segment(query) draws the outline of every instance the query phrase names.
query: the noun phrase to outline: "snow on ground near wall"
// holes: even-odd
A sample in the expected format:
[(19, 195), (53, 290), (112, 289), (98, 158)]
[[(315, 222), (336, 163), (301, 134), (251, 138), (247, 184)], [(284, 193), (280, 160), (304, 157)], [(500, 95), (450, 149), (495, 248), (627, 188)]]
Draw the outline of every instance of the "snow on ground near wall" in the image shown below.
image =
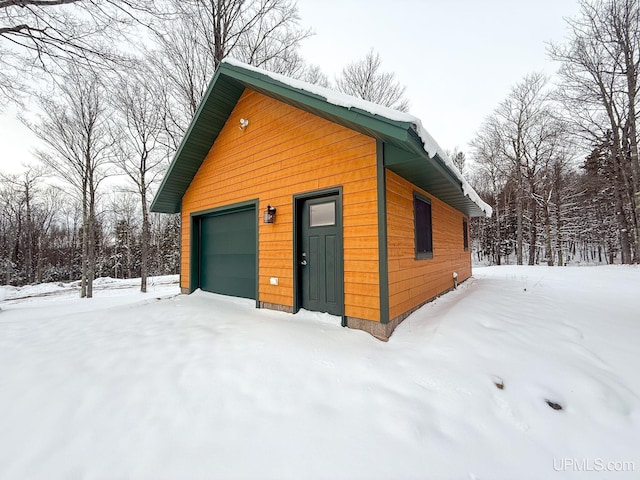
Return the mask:
[[(137, 294), (136, 288), (97, 290), (95, 299), (82, 300), (66, 295), (3, 301), (0, 313), (0, 479), (210, 479), (214, 478), (475, 479), (623, 479), (640, 477), (640, 314), (640, 268), (619, 267), (494, 267), (474, 269), (474, 277), (456, 290), (423, 307), (401, 324), (387, 344), (362, 332), (341, 328), (336, 317), (305, 312), (295, 315), (254, 309), (254, 302), (197, 292), (190, 296), (177, 295), (177, 284), (162, 287), (162, 293)], [(545, 400), (561, 405), (562, 410), (552, 410)]]
[[(46, 296), (53, 296), (57, 298), (65, 296), (78, 296), (80, 291), (80, 281), (73, 281), (71, 282), (54, 282), (22, 286), (23, 287), (7, 286), (0, 286), (0, 301), (5, 300), (11, 303), (21, 303), (28, 299), (39, 299)], [(132, 279), (116, 279), (109, 277), (99, 277), (94, 280), (93, 287), (97, 296), (113, 296), (115, 291), (127, 289), (128, 290), (139, 288), (140, 284), (140, 278)], [(179, 279), (179, 275), (166, 275), (164, 276), (148, 277), (147, 282), (147, 288), (148, 292), (162, 292), (163, 288), (168, 288), (171, 293), (177, 293), (176, 289)]]

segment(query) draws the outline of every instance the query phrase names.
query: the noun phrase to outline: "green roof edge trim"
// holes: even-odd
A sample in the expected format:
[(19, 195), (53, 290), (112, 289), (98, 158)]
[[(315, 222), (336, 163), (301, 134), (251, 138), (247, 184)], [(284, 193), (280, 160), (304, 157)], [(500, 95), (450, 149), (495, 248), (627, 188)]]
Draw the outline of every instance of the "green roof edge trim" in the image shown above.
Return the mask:
[(434, 157), (430, 157), (424, 149), (420, 138), (416, 132), (411, 128), (410, 135), (414, 140), (417, 146), (419, 145), (418, 153), (424, 158), (428, 160), (434, 160), (434, 164), (439, 171), (453, 184), (460, 187), (462, 190), (462, 183), (452, 171), (448, 167), (444, 161), (440, 157), (438, 153), (435, 154)]
[[(483, 213), (479, 206), (464, 193), (462, 182), (437, 153), (433, 157), (429, 156), (413, 123), (393, 119), (352, 106), (335, 104), (327, 97), (283, 82), (251, 67), (245, 68), (238, 64), (222, 62), (218, 67), (179, 146), (151, 205), (151, 211), (162, 213), (177, 213), (181, 211), (182, 198), (214, 143), (245, 88), (250, 89), (366, 135), (404, 151), (408, 156), (397, 169), (411, 168), (413, 180), (418, 178), (415, 173), (428, 165), (420, 166), (421, 162), (427, 162), (440, 184), (439, 191), (443, 192), (442, 180), (449, 185), (443, 200), (469, 216), (478, 216)], [(423, 185), (417, 185), (422, 188), (430, 183), (433, 179), (424, 179)], [(221, 90), (222, 94), (218, 96), (216, 90)]]
[(150, 209), (152, 212), (167, 213), (178, 213), (180, 210), (179, 205), (176, 211), (169, 212), (156, 209), (161, 198), (160, 194), (164, 189), (166, 185), (169, 181), (181, 155), (194, 129), (200, 115), (204, 109), (208, 99), (210, 96), (216, 82), (220, 75), (220, 69), (217, 69), (210, 83), (209, 84), (201, 102), (180, 144), (157, 192)]
[(264, 74), (243, 69), (237, 66), (223, 63), (221, 68), (226, 70), (225, 74), (240, 81), (247, 86), (261, 87), (290, 99), (307, 105), (313, 113), (320, 111), (353, 123), (361, 125), (404, 142), (408, 137), (408, 133), (411, 129), (411, 124), (393, 120), (353, 107), (348, 107), (332, 104), (323, 96), (284, 84)]

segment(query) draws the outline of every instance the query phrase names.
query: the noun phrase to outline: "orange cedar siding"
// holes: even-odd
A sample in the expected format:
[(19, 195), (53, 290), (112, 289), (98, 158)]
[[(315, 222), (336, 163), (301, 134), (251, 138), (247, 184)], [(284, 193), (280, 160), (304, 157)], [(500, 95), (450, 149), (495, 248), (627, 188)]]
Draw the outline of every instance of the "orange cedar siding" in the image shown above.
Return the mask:
[[(458, 281), (462, 281), (471, 276), (471, 261), (470, 252), (464, 250), (462, 230), (463, 213), (446, 204), (387, 169), (386, 176), (389, 286), (390, 303), (390, 318), (392, 319), (429, 300), (453, 286), (453, 272), (458, 272)], [(415, 260), (413, 196), (415, 190), (431, 200), (432, 212), (433, 259)]]
[[(259, 198), (259, 215), (270, 205), (277, 207), (276, 222), (270, 225), (259, 221), (259, 300), (293, 307), (293, 195), (338, 186), (343, 187), (343, 217), (345, 289), (345, 315), (379, 321), (379, 299), (376, 293), (379, 289), (376, 176), (376, 141), (371, 138), (247, 89), (241, 97), (184, 196), (182, 206), (182, 262), (181, 287), (189, 288), (190, 213)], [(248, 119), (250, 124), (243, 132), (239, 128), (240, 117)], [(269, 285), (269, 277), (279, 277), (279, 286)]]

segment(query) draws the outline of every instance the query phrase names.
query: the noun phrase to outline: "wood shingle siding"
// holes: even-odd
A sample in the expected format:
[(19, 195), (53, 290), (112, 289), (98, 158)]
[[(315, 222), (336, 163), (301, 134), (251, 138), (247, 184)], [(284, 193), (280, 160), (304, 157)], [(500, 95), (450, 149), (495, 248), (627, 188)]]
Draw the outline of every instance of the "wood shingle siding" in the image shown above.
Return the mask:
[[(386, 174), (389, 286), (389, 317), (393, 319), (416, 307), (453, 287), (453, 272), (457, 272), (459, 283), (471, 276), (470, 252), (464, 250), (462, 230), (462, 222), (464, 214), (417, 187), (388, 169)], [(433, 258), (416, 260), (415, 255), (413, 200), (413, 192), (417, 192), (431, 200), (432, 212)]]
[[(270, 205), (277, 208), (275, 224), (265, 224), (259, 218), (258, 301), (293, 307), (293, 195), (342, 185), (343, 197), (345, 315), (375, 321), (380, 319), (376, 174), (376, 140), (246, 88), (183, 197), (182, 204), (182, 253), (181, 286), (189, 289), (190, 243), (190, 215), (197, 212), (259, 198), (259, 216)], [(249, 119), (249, 124), (245, 130), (239, 130), (240, 118)], [(279, 285), (270, 285), (270, 277), (279, 277)]]

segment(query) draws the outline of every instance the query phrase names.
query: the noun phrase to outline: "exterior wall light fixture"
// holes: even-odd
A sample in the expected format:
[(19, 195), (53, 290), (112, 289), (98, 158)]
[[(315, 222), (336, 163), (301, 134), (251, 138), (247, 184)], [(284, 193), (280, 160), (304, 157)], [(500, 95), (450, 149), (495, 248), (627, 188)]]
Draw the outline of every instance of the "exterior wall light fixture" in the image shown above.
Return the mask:
[(266, 210), (264, 212), (264, 223), (267, 224), (272, 224), (275, 222), (276, 208), (269, 205), (268, 205)]

